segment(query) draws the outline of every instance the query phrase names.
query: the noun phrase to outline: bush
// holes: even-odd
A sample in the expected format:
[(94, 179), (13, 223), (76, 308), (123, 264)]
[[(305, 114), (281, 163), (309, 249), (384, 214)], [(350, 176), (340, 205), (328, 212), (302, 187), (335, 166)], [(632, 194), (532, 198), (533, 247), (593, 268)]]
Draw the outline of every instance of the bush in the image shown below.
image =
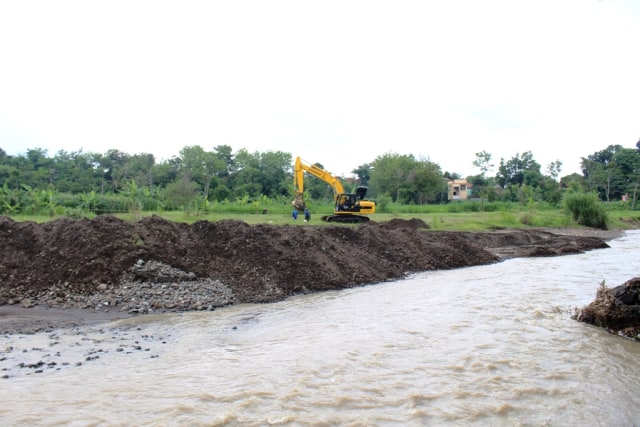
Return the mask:
[(607, 230), (607, 215), (605, 209), (598, 199), (596, 195), (583, 193), (573, 193), (566, 196), (564, 202), (565, 208), (577, 223), (589, 227)]
[(380, 212), (386, 212), (384, 213), (390, 212), (390, 205), (392, 201), (392, 200), (391, 196), (385, 193), (385, 194), (379, 196), (376, 201), (376, 209)]

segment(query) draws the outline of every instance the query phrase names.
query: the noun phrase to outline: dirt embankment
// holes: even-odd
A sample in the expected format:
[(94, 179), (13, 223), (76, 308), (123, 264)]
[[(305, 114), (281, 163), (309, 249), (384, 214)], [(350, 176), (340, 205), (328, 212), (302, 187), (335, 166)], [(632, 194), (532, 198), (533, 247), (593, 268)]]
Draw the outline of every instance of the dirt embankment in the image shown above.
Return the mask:
[(216, 222), (199, 221), (193, 224), (173, 223), (154, 216), (137, 222), (128, 222), (109, 216), (100, 216), (91, 220), (62, 219), (47, 223), (17, 222), (0, 216), (0, 306), (47, 307), (62, 309), (91, 309), (95, 311), (127, 314), (189, 310), (204, 310), (240, 302), (272, 302), (297, 294), (350, 287), (400, 278), (412, 272), (454, 268), (493, 263), (509, 257), (560, 255), (607, 247), (606, 238), (532, 229), (485, 232), (450, 232), (429, 230), (421, 220), (394, 220), (384, 223), (369, 223), (355, 227), (300, 225), (249, 225), (240, 221), (228, 220)]

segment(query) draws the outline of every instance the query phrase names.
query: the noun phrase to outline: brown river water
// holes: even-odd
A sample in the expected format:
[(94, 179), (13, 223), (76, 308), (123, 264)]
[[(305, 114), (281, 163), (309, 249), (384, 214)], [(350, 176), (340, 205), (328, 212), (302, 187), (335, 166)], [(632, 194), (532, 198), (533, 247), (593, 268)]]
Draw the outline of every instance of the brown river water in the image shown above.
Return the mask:
[(406, 426), (475, 425), (510, 426), (640, 426), (640, 343), (609, 334), (605, 330), (571, 320), (573, 309), (591, 303), (602, 280), (612, 287), (640, 274), (640, 231), (632, 231), (609, 243), (612, 248), (561, 257), (516, 259), (493, 265), (416, 274), (403, 280), (342, 291), (296, 297), (280, 303), (232, 306), (218, 311), (146, 316), (100, 325), (40, 334), (1, 336), (0, 425), (129, 426)]

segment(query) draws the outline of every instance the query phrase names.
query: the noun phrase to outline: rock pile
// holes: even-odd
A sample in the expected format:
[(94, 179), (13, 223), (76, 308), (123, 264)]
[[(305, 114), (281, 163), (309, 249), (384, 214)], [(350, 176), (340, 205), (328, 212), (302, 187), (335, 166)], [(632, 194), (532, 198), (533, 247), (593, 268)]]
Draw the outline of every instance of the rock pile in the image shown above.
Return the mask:
[(234, 303), (236, 299), (231, 289), (219, 281), (208, 278), (198, 278), (193, 272), (186, 272), (157, 261), (147, 261), (139, 260), (127, 270), (115, 284), (99, 283), (95, 292), (87, 295), (70, 292), (68, 282), (51, 286), (49, 290), (41, 293), (33, 299), (26, 299), (21, 301), (22, 306), (29, 307), (37, 305), (58, 308), (88, 308), (103, 311), (115, 310), (135, 314), (143, 314), (157, 312), (201, 310), (211, 310)]

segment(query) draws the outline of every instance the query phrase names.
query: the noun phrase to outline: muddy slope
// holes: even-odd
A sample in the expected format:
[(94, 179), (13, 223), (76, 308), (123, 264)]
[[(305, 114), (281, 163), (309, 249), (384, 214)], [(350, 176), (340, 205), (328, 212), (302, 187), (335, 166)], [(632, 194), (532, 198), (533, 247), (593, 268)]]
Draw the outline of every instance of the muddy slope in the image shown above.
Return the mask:
[[(103, 304), (119, 305), (121, 310), (130, 308), (122, 301), (145, 298), (145, 294), (123, 294), (123, 289), (131, 290), (132, 283), (145, 284), (142, 288), (158, 293), (151, 285), (164, 282), (162, 293), (175, 289), (184, 295), (177, 300), (155, 299), (156, 309), (204, 309), (236, 302), (265, 302), (279, 300), (295, 294), (343, 288), (400, 278), (411, 272), (453, 268), (492, 263), (508, 257), (560, 255), (607, 247), (606, 242), (601, 238), (556, 234), (538, 230), (516, 230), (472, 233), (431, 231), (419, 220), (370, 223), (355, 227), (299, 225), (249, 225), (240, 221), (228, 220), (216, 222), (201, 221), (190, 225), (170, 222), (154, 216), (137, 222), (128, 222), (109, 216), (100, 216), (91, 220), (62, 219), (47, 223), (17, 222), (0, 216), (0, 305), (31, 301), (52, 306), (80, 306), (71, 302), (109, 292), (112, 299)], [(201, 305), (183, 303), (192, 292), (179, 283), (190, 283), (193, 291), (213, 286), (217, 296), (213, 303), (206, 303), (198, 296)]]

